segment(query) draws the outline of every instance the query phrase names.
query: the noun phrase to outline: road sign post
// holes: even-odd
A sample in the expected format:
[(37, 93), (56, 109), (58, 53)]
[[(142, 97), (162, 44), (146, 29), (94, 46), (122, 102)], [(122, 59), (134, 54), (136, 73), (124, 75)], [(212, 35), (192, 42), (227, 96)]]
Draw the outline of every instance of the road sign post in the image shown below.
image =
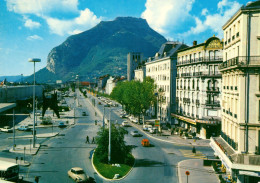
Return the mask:
[(188, 183), (188, 177), (190, 174), (189, 170), (188, 172), (187, 170), (185, 173), (187, 176), (187, 183)]

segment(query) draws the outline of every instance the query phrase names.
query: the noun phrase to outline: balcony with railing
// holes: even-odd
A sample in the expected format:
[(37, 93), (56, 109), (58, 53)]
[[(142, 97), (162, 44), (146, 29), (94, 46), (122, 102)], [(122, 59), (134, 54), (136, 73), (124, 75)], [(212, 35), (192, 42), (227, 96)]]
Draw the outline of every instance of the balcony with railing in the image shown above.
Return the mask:
[(219, 65), (219, 70), (223, 70), (236, 68), (241, 68), (256, 67), (260, 67), (260, 56), (253, 56), (249, 57), (243, 56), (240, 56), (233, 58), (226, 61)]
[(205, 103), (206, 106), (216, 107), (220, 107), (220, 101), (212, 101), (206, 100)]
[(182, 72), (181, 77), (191, 77), (192, 75), (192, 73), (183, 73)]
[(183, 102), (186, 103), (190, 103), (190, 98), (183, 98)]
[(192, 75), (195, 77), (204, 77), (202, 76), (207, 77), (220, 77), (221, 75), (221, 73), (217, 71), (215, 72), (194, 72)]
[(219, 87), (207, 87), (206, 92), (215, 93), (219, 93), (220, 92)]
[(202, 57), (188, 60), (184, 61), (178, 61), (176, 65), (178, 66), (183, 65), (195, 64), (205, 62), (221, 62), (223, 61), (223, 57), (221, 56), (217, 56), (213, 57)]

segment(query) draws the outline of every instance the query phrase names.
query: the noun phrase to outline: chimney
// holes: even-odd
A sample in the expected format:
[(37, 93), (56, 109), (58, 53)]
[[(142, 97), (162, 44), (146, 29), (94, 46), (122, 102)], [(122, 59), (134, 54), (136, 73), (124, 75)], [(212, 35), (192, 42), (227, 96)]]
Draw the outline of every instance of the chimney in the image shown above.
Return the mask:
[(197, 45), (197, 41), (195, 39), (193, 42), (193, 46), (196, 46)]

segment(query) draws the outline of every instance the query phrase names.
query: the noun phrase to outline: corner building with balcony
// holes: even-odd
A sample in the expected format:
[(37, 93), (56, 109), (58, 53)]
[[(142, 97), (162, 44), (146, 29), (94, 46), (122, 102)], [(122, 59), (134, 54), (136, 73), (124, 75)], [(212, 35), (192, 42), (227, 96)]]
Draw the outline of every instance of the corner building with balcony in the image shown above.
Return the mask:
[(157, 103), (150, 111), (150, 115), (156, 115), (156, 117), (160, 119), (161, 122), (168, 123), (172, 124), (171, 113), (175, 111), (175, 96), (176, 90), (175, 92), (176, 84), (176, 71), (177, 51), (187, 47), (187, 45), (178, 42), (168, 41), (162, 45), (160, 49), (152, 59), (151, 57), (145, 62), (146, 72), (146, 77), (151, 77), (154, 81), (157, 87), (156, 96), (157, 94)]
[(224, 36), (224, 47), (223, 52), (224, 62), (220, 65), (219, 69), (222, 74), (222, 118), (221, 137), (212, 137), (210, 145), (221, 160), (227, 171), (237, 183), (255, 183), (260, 182), (260, 97), (260, 12), (260, 1), (256, 1), (241, 7), (223, 26)]
[(217, 37), (213, 36), (203, 43), (199, 44), (195, 41), (193, 42), (193, 46), (182, 50), (179, 50), (177, 54), (178, 58), (177, 63), (176, 92), (176, 113), (172, 113), (172, 115), (179, 124), (182, 127), (193, 133), (195, 132), (200, 138), (206, 139), (219, 134), (220, 133), (221, 111), (220, 105), (221, 93), (221, 74), (218, 69), (218, 67), (223, 61), (222, 56), (223, 42)]

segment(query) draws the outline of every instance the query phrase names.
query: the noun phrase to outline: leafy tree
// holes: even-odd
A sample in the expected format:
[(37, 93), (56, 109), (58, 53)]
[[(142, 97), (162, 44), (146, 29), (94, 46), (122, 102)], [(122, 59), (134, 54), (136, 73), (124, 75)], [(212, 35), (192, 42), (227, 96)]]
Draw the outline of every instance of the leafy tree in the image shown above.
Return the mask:
[[(130, 160), (130, 154), (133, 147), (131, 146), (126, 145), (124, 139), (124, 135), (128, 133), (128, 131), (121, 127), (117, 127), (114, 125), (112, 125), (111, 128), (111, 162), (109, 163), (123, 163), (128, 164)], [(98, 135), (96, 139), (96, 141), (98, 145), (95, 151), (95, 156), (97, 156), (101, 162), (106, 163), (108, 163), (108, 155), (109, 135), (109, 129), (105, 129), (101, 128), (98, 133)]]
[(156, 101), (156, 98), (154, 94), (155, 87), (154, 82), (150, 77), (148, 77), (143, 81), (145, 82), (135, 81), (133, 80), (120, 83), (114, 88), (111, 94), (111, 97), (123, 105), (128, 113), (139, 116), (139, 120), (141, 114), (145, 114), (146, 110), (148, 110), (151, 105)]

